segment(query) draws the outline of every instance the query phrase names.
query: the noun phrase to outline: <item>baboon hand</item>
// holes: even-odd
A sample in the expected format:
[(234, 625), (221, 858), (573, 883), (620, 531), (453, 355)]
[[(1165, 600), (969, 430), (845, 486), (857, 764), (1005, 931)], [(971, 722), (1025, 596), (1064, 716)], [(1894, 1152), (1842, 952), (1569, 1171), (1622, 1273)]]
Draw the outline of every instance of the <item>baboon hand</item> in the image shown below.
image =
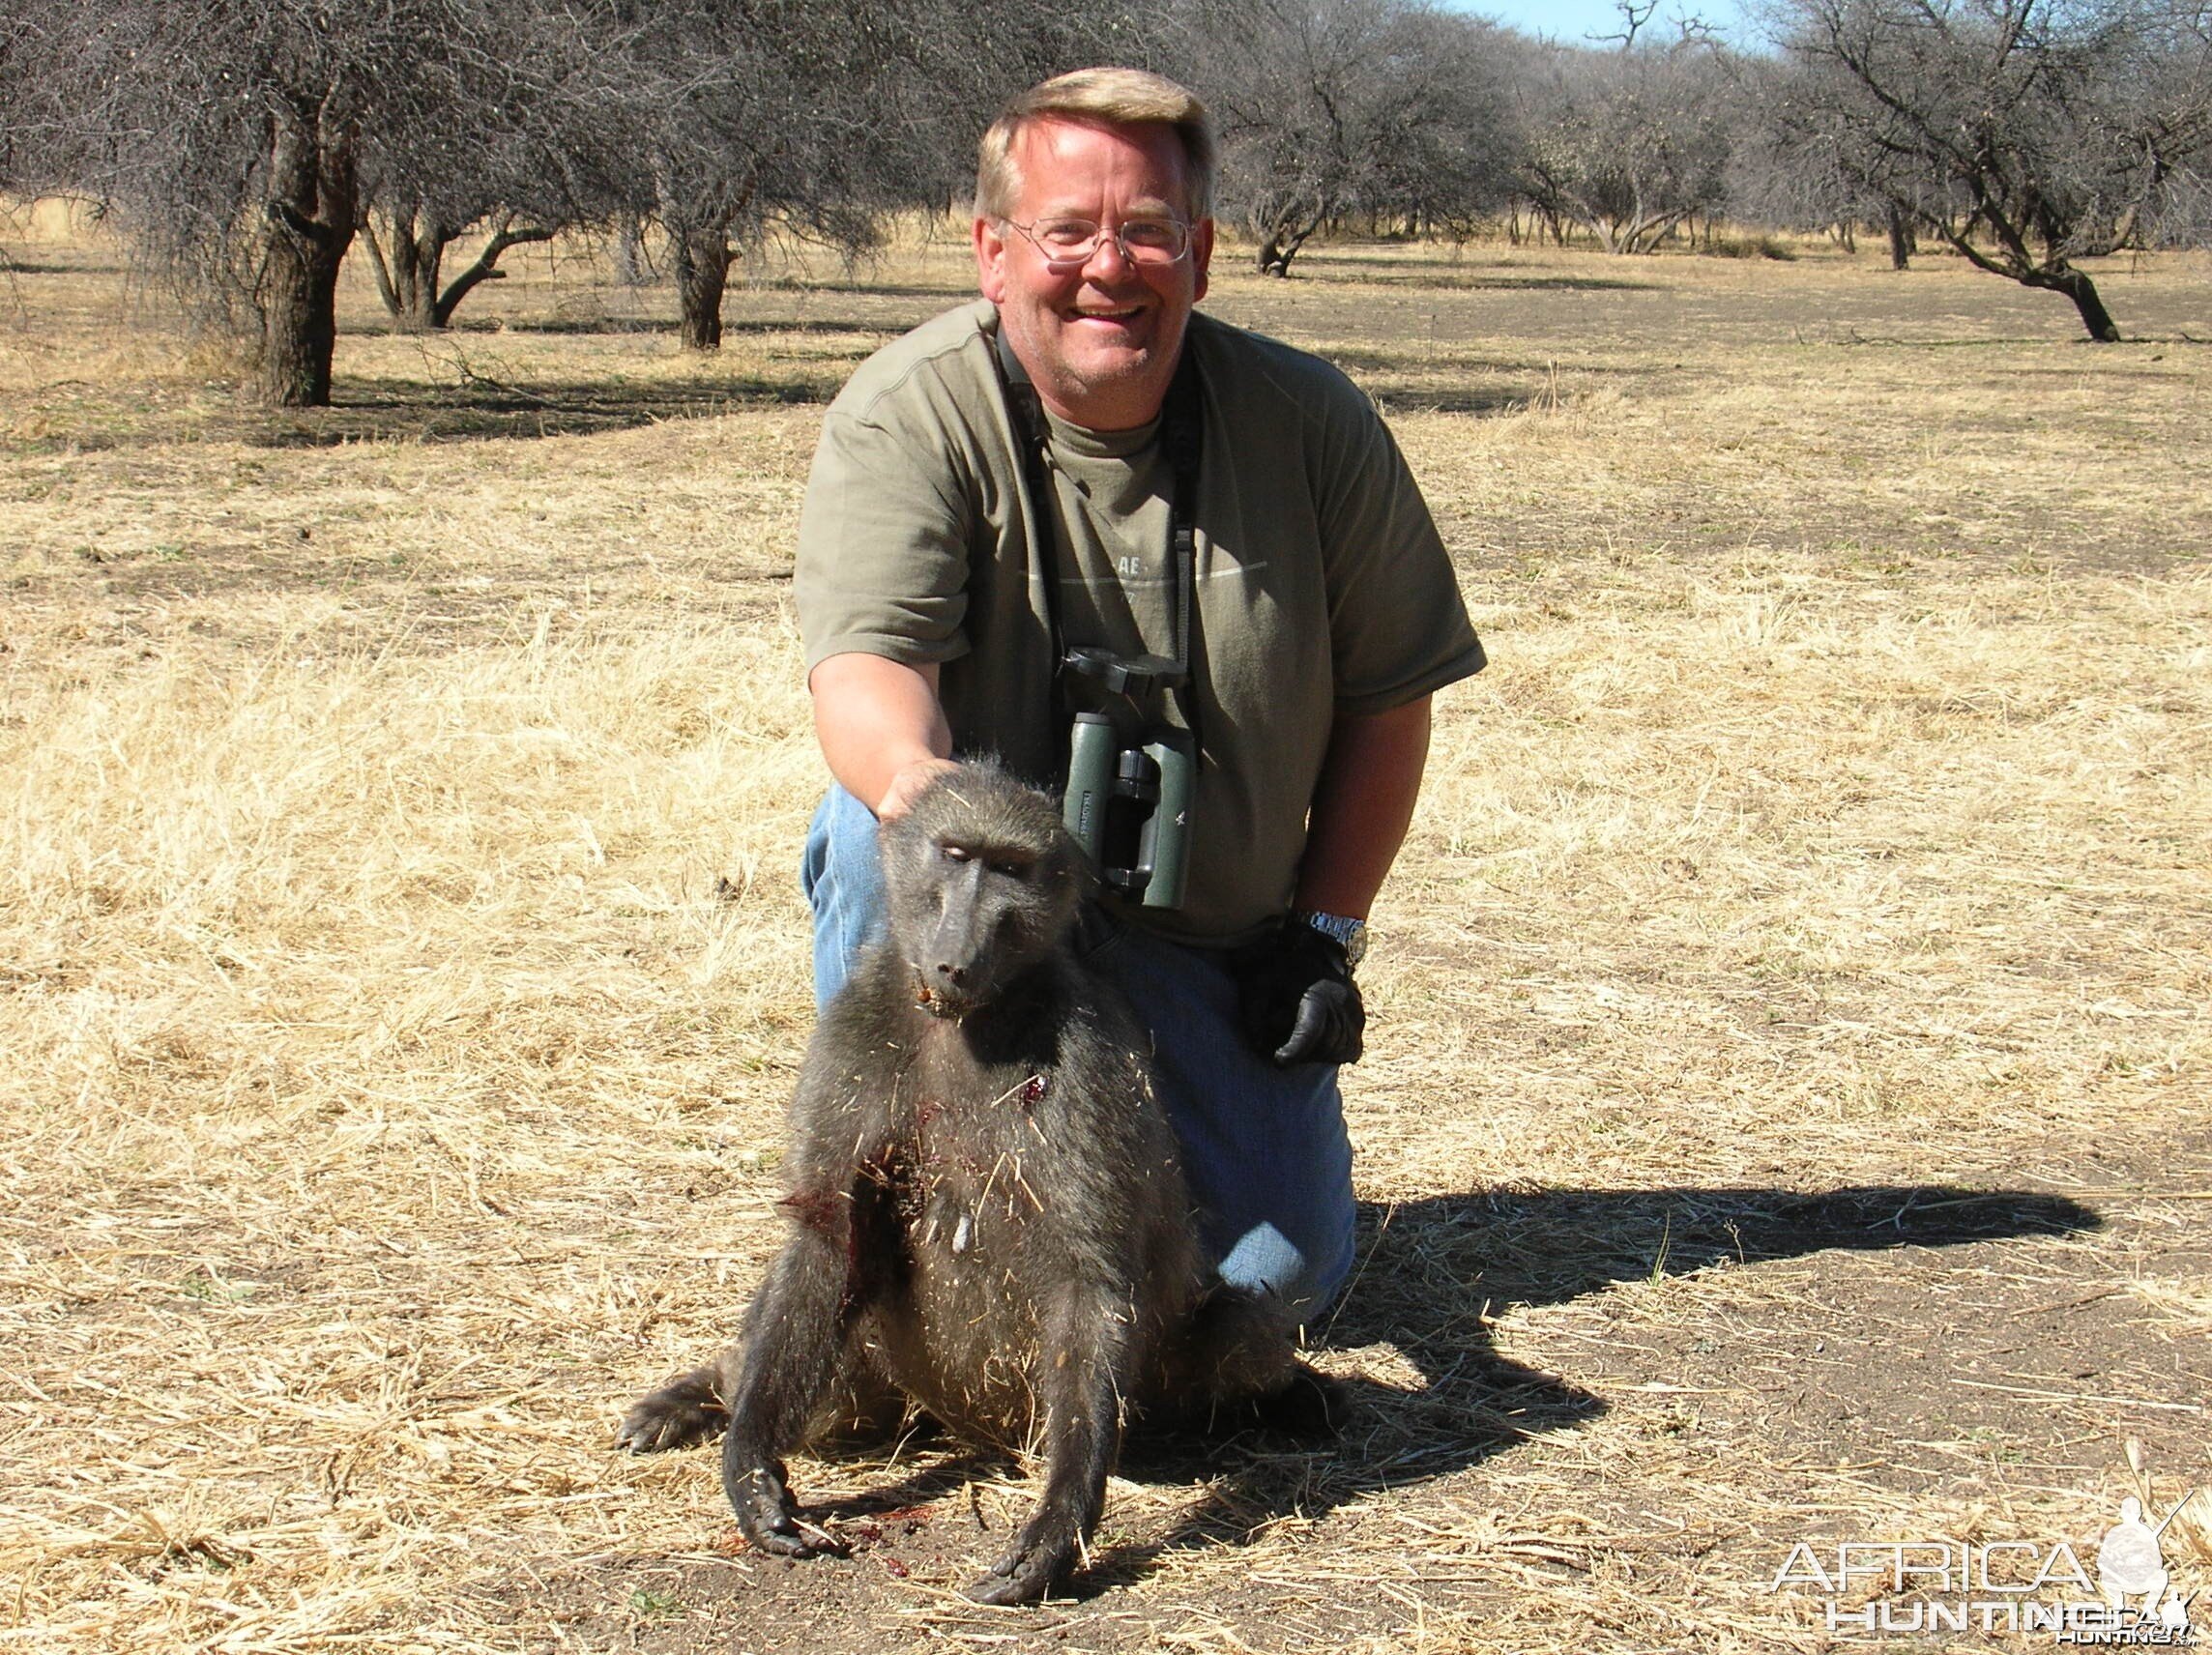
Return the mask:
[(636, 1455), (690, 1446), (721, 1434), (729, 1418), (715, 1384), (713, 1369), (703, 1369), (687, 1374), (638, 1401), (626, 1411), (616, 1433), (616, 1446)]
[(1013, 1548), (965, 1592), (972, 1601), (993, 1605), (1012, 1605), (1033, 1602), (1044, 1596), (1051, 1587), (1073, 1568), (1081, 1553), (1081, 1524), (1069, 1516), (1040, 1509), (1024, 1527)]
[(768, 1554), (799, 1558), (838, 1550), (827, 1535), (818, 1529), (802, 1533), (786, 1483), (784, 1467), (779, 1463), (762, 1462), (743, 1467), (725, 1463), (724, 1487), (742, 1532), (756, 1549)]

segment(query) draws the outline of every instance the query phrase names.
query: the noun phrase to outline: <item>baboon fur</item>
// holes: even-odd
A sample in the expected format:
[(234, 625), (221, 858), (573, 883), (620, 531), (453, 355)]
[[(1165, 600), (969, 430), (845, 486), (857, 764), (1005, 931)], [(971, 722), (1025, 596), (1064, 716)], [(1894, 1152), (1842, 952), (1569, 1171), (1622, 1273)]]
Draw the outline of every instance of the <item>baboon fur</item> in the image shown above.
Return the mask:
[(1203, 1269), (1173, 1132), (1153, 1091), (1146, 1036), (1119, 993), (1077, 954), (1072, 939), (1091, 875), (1050, 799), (985, 765), (968, 765), (939, 779), (881, 833), (889, 939), (865, 952), (810, 1042), (791, 1110), (786, 1242), (747, 1312), (740, 1339), (713, 1363), (640, 1400), (624, 1419), (617, 1441), (638, 1453), (696, 1442), (726, 1427), (723, 1483), (743, 1532), (763, 1552), (799, 1557), (835, 1547), (825, 1531), (798, 1523), (782, 1458), (890, 1389), (963, 1437), (1041, 1457), (1045, 1486), (1012, 1548), (969, 1592), (984, 1602), (1015, 1603), (1039, 1597), (1073, 1567), (1096, 1523), (1128, 1411), (1236, 1413), (1302, 1429), (1326, 1428), (1333, 1398), (1324, 1381), (1294, 1357), (1286, 1317)]

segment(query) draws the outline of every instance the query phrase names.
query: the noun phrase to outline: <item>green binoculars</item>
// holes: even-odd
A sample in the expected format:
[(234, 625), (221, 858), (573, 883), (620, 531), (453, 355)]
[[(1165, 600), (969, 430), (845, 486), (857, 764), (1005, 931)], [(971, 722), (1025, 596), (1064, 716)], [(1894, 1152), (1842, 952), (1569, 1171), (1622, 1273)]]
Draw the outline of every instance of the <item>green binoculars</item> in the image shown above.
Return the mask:
[(1137, 744), (1124, 744), (1114, 719), (1097, 712), (1074, 714), (1063, 819), (1072, 836), (1084, 847), (1107, 887), (1146, 908), (1176, 909), (1184, 896), (1196, 764), (1195, 749), (1187, 733), (1171, 729), (1148, 730)]

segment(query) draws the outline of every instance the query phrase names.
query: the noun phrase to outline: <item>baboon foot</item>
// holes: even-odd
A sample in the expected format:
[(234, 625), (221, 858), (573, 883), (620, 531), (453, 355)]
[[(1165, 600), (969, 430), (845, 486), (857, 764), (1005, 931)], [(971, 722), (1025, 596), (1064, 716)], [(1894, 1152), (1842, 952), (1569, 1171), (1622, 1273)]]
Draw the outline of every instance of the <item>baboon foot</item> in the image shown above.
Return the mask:
[(1341, 1382), (1295, 1360), (1291, 1379), (1276, 1391), (1251, 1400), (1250, 1416), (1259, 1427), (1308, 1440), (1330, 1439), (1340, 1433), (1353, 1411), (1351, 1394)]
[(717, 1370), (704, 1367), (684, 1376), (636, 1402), (626, 1413), (617, 1431), (616, 1446), (636, 1455), (686, 1447), (717, 1437), (728, 1424), (728, 1413), (717, 1388)]

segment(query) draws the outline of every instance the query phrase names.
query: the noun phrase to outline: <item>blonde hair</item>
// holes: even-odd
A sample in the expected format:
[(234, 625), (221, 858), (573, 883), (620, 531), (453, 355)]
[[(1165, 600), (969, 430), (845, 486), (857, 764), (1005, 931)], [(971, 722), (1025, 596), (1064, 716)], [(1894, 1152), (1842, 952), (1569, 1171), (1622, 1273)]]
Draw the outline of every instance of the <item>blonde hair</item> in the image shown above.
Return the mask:
[(1015, 140), (1033, 121), (1055, 117), (1110, 126), (1161, 125), (1172, 129), (1183, 146), (1187, 212), (1193, 222), (1210, 216), (1218, 148), (1211, 121), (1202, 102), (1189, 90), (1158, 74), (1133, 69), (1103, 67), (1077, 71), (1049, 79), (1020, 94), (1004, 106), (980, 141), (975, 210), (979, 217), (1006, 218), (1023, 184), (1012, 155)]

